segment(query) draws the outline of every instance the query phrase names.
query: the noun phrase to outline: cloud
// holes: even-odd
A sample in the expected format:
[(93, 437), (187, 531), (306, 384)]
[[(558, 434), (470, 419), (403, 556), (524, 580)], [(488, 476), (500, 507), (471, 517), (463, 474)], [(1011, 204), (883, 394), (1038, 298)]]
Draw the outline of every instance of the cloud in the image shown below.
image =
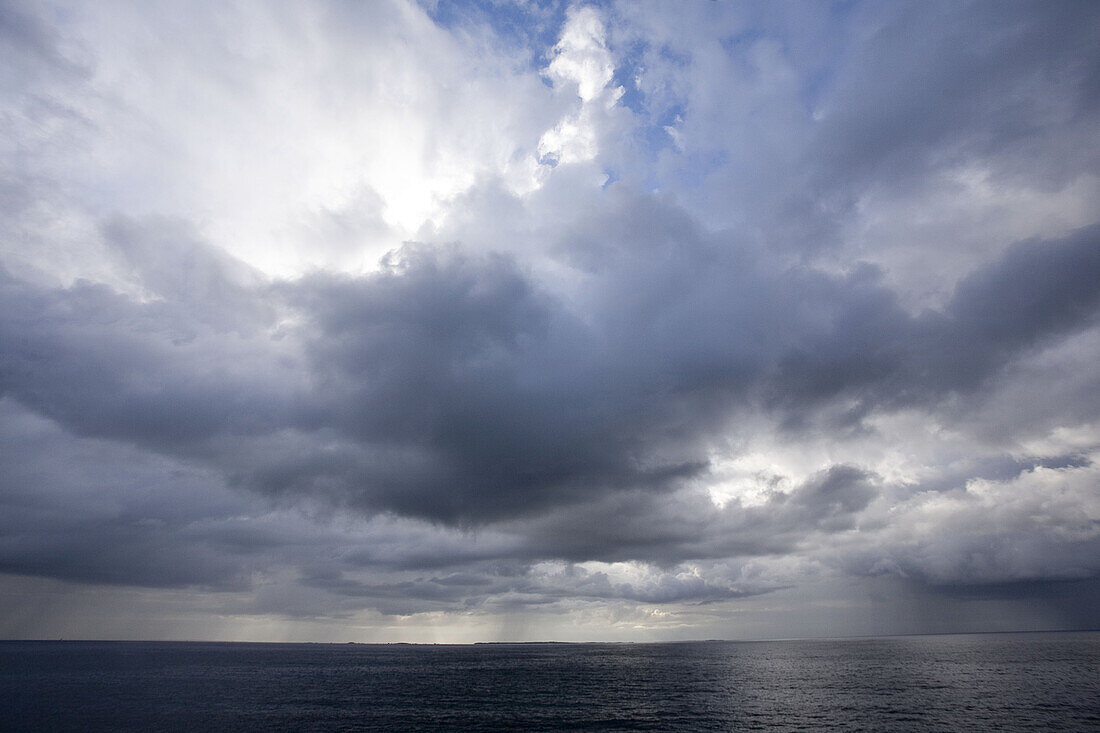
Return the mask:
[[(224, 590), (246, 588), (251, 581), (247, 568), (251, 542), (219, 542), (220, 529), (233, 526), (232, 516), (241, 510), (242, 500), (225, 492), (216, 475), (107, 441), (72, 439), (54, 425), (5, 399), (0, 401), (0, 430), (3, 436), (3, 482), (0, 568), (5, 572), (98, 583), (160, 587), (196, 586)], [(259, 526), (246, 529), (252, 536), (263, 533)], [(238, 541), (246, 533), (236, 532)]]
[[(590, 499), (600, 492), (676, 486), (706, 469), (706, 444), (759, 396), (794, 429), (813, 421), (839, 399), (855, 401), (855, 418), (904, 406), (932, 407), (956, 392), (972, 391), (1033, 346), (1091, 323), (1099, 303), (1091, 284), (1100, 273), (1093, 228), (1058, 241), (1025, 243), (962, 282), (945, 312), (909, 317), (870, 272), (836, 278), (804, 268), (777, 268), (755, 253), (682, 232), (661, 231), (684, 217), (666, 208), (646, 223), (644, 199), (627, 202), (614, 218), (589, 225), (609, 236), (578, 253), (589, 280), (577, 303), (568, 303), (536, 282), (509, 256), (409, 245), (388, 257), (382, 272), (361, 277), (317, 275), (272, 286), (232, 280), (233, 264), (169, 230), (111, 226), (152, 300), (142, 301), (90, 283), (46, 291), (9, 278), (5, 293), (4, 387), (10, 395), (85, 435), (125, 440), (179, 457), (198, 457), (252, 488), (450, 522), (480, 522), (534, 512), (554, 504)], [(244, 447), (282, 443), (287, 430), (298, 436), (298, 446), (263, 456)], [(289, 308), (296, 325), (272, 340), (277, 310)], [(186, 259), (159, 262), (143, 259), (155, 250)], [(173, 235), (168, 245), (132, 240)]]
[(712, 623), (735, 604), (848, 582), (879, 588), (899, 577), (911, 594), (1022, 584), (1062, 599), (1048, 584), (1094, 582), (1098, 378), (1091, 366), (1100, 353), (1100, 230), (1096, 221), (1095, 11), (1086, 6), (860, 5), (836, 13), (762, 5), (545, 7), (468, 13), (396, 2), (361, 8), (335, 2), (298, 10), (200, 3), (185, 18), (169, 8), (3, 6), (5, 142), (0, 168), (0, 506), (0, 572), (75, 583), (179, 589), (223, 599), (227, 613), (350, 620), (375, 611), (413, 621), (431, 614), (608, 614), (643, 624), (650, 603)]
[(1056, 580), (1078, 580), (1096, 577), (1099, 568), (1094, 560), (1100, 536), (1097, 526), (1100, 508), (1092, 495), (1097, 471), (1094, 456), (1085, 465), (1060, 468), (1031, 467), (1006, 480), (974, 479), (948, 492), (923, 492), (893, 509), (906, 518), (883, 530), (893, 536), (883, 546), (891, 548), (876, 560), (863, 553), (857, 556), (864, 573), (895, 573), (934, 585), (975, 586)]
[(609, 87), (614, 77), (613, 59), (605, 41), (606, 32), (599, 13), (591, 7), (578, 7), (570, 11), (559, 41), (553, 49), (553, 57), (545, 71), (547, 77), (559, 91), (563, 89), (575, 94), (580, 100), (579, 108), (561, 119), (553, 128), (546, 131), (539, 140), (537, 148), (540, 164), (552, 166), (590, 161), (600, 152), (598, 138), (606, 116), (623, 92), (621, 87)]

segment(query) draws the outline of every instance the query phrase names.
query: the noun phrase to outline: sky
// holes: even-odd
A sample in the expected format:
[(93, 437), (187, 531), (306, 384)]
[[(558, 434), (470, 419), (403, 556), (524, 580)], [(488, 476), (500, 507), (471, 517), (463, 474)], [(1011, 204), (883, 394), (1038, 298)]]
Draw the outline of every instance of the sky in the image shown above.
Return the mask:
[(2, 2), (0, 6), (0, 638), (193, 639), (414, 642), (742, 639), (1100, 627), (1100, 4), (1093, 2), (530, 2), (526, 0), (322, 2)]

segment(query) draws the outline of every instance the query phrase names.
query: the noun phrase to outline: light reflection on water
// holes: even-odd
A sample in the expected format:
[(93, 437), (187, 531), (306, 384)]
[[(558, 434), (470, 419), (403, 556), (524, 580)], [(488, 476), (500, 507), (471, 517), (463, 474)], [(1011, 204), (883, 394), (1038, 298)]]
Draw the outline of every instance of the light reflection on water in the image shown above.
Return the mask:
[(794, 730), (817, 728), (856, 730), (969, 730), (1100, 729), (1100, 632), (906, 637), (848, 640), (631, 644), (429, 646), (106, 642), (0, 642), (0, 729), (142, 730), (157, 729), (472, 730)]

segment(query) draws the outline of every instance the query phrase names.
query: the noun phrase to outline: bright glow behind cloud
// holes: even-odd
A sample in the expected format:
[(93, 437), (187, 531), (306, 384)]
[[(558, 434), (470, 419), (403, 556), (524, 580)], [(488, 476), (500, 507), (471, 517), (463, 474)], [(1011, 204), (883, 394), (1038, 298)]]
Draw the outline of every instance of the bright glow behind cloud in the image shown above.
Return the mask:
[(365, 8), (340, 5), (276, 9), (204, 3), (146, 13), (131, 5), (102, 3), (73, 9), (60, 29), (74, 57), (94, 59), (86, 77), (67, 80), (63, 90), (47, 82), (45, 93), (63, 95), (82, 121), (70, 122), (71, 134), (85, 139), (84, 154), (70, 163), (64, 174), (84, 187), (78, 204), (102, 216), (114, 213), (176, 215), (196, 221), (207, 235), (237, 257), (271, 275), (289, 276), (317, 267), (359, 271), (373, 269), (378, 258), (428, 225), (442, 223), (450, 200), (481, 179), (508, 176), (531, 156), (539, 134), (553, 119), (549, 92), (533, 77), (514, 71), (519, 61), (457, 39), (436, 27), (424, 14), (401, 3), (384, 2)]

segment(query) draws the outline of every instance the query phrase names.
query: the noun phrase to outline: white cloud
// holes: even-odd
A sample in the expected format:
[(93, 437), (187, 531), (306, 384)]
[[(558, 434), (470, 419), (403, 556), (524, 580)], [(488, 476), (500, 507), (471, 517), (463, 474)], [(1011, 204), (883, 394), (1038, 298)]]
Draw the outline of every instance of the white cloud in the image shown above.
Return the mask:
[[(508, 176), (525, 166), (540, 133), (553, 118), (550, 92), (516, 60), (442, 31), (414, 6), (388, 1), (362, 6), (301, 6), (280, 9), (233, 3), (193, 3), (186, 9), (96, 3), (61, 13), (59, 30), (87, 65), (87, 75), (74, 81), (59, 74), (39, 81), (10, 103), (27, 108), (42, 94), (60, 94), (80, 115), (76, 120), (58, 116), (49, 122), (68, 131), (34, 152), (36, 170), (51, 176), (65, 195), (58, 203), (72, 220), (115, 214), (180, 216), (196, 222), (217, 245), (270, 275), (292, 275), (315, 266), (357, 271), (373, 268), (379, 255), (414, 236), (425, 222), (445, 218), (448, 201), (484, 177)], [(326, 222), (335, 219), (343, 230), (335, 243)], [(23, 122), (17, 132), (43, 122)], [(10, 254), (34, 260), (35, 252)]]
[(605, 40), (606, 32), (598, 11), (590, 7), (579, 7), (572, 10), (564, 27), (559, 41), (553, 50), (553, 58), (546, 71), (547, 76), (556, 83), (575, 85), (577, 94), (584, 103), (594, 101), (612, 80), (614, 71), (612, 59)]
[(570, 12), (559, 42), (553, 49), (553, 58), (545, 72), (558, 88), (574, 94), (580, 99), (579, 109), (564, 117), (551, 129), (546, 131), (539, 140), (537, 148), (540, 162), (550, 165), (577, 163), (592, 160), (599, 152), (599, 128), (602, 118), (623, 93), (622, 87), (608, 88), (614, 73), (612, 56), (606, 45), (604, 24), (597, 11), (589, 7), (581, 7)]

